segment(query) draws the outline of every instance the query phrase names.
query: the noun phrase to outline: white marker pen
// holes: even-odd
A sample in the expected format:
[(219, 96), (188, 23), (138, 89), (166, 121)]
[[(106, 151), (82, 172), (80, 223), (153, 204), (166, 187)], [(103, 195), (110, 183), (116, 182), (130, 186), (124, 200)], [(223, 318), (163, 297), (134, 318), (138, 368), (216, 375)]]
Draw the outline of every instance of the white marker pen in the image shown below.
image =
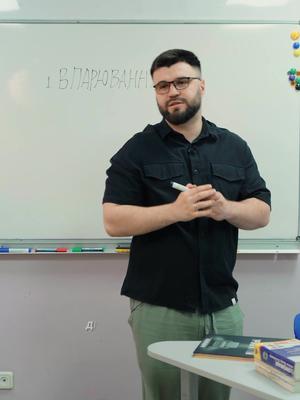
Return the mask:
[(187, 187), (181, 184), (174, 182), (170, 182), (170, 183), (172, 187), (173, 188), (178, 190), (182, 192), (189, 190)]

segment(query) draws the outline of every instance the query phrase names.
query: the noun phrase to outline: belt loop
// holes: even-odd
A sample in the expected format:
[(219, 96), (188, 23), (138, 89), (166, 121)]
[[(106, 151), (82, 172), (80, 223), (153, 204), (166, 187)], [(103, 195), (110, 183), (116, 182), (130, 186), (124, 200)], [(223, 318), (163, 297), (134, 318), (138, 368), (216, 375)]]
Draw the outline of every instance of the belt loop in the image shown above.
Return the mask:
[(216, 334), (217, 333), (216, 330), (216, 322), (215, 315), (213, 312), (211, 315), (211, 326), (212, 334)]
[(205, 335), (208, 335), (212, 333), (211, 330), (212, 332), (212, 324), (211, 315), (213, 314), (205, 314), (204, 317), (204, 329)]
[(205, 322), (204, 327), (205, 335), (214, 334), (216, 333), (216, 328), (215, 317), (214, 313), (210, 313), (212, 314), (207, 314), (203, 317), (205, 317)]

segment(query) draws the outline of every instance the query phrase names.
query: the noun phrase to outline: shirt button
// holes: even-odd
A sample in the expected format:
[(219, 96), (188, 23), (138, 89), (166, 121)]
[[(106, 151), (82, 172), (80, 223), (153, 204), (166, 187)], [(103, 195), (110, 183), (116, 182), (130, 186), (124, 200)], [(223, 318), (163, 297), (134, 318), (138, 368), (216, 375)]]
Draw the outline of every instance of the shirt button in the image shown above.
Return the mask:
[(195, 175), (199, 173), (198, 169), (194, 169), (193, 172), (194, 176)]

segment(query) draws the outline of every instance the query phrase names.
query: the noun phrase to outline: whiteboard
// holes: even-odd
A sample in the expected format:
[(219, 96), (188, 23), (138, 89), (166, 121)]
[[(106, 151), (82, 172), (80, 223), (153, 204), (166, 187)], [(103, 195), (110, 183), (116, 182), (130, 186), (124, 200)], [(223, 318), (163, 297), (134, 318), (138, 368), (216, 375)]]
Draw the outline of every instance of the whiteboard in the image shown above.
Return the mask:
[(258, 163), (260, 171), (272, 192), (272, 221), (268, 227), (250, 232), (241, 232), (241, 238), (271, 238), (294, 239), (298, 232), (299, 173), (299, 133), (300, 93), (291, 88), (287, 79), (287, 71), (292, 67), (300, 68), (300, 62), (292, 54), (290, 32), (299, 27), (291, 25), (225, 25), (198, 24), (193, 25), (109, 24), (0, 24), (1, 59), (0, 70), (0, 133), (2, 148), (1, 156), (0, 239), (74, 239), (107, 238), (102, 221), (101, 202), (109, 159), (125, 141), (148, 124), (161, 120), (156, 105), (149, 70), (152, 61), (160, 52), (170, 48), (185, 48), (195, 52), (201, 60), (207, 93), (204, 100), (203, 114), (206, 118), (239, 134), (248, 142)]

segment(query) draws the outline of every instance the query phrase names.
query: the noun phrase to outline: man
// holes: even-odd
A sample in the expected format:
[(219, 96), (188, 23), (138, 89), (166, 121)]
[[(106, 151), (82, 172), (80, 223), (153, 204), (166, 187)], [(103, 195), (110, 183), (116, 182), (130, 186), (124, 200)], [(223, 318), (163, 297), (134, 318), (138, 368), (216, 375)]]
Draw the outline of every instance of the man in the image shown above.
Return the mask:
[[(198, 340), (210, 333), (242, 335), (243, 317), (237, 301), (237, 283), (232, 275), (236, 259), (238, 228), (250, 230), (265, 226), (269, 222), (270, 208), (270, 194), (259, 174), (255, 161), (245, 141), (236, 135), (204, 119), (201, 114), (201, 103), (205, 87), (198, 58), (190, 51), (174, 49), (164, 52), (154, 60), (151, 69), (158, 107), (163, 117), (162, 122), (152, 126), (148, 125), (144, 131), (135, 135), (111, 159), (103, 202), (105, 228), (111, 236), (133, 236), (128, 269), (121, 292), (130, 298), (131, 313), (129, 319), (135, 341), (142, 378), (144, 400), (178, 400), (180, 396), (179, 370), (147, 357), (147, 346), (154, 342), (166, 340)], [(199, 377), (199, 400), (224, 400), (229, 398), (229, 387)], [(172, 181), (186, 186), (187, 190), (180, 192), (171, 186)]]

